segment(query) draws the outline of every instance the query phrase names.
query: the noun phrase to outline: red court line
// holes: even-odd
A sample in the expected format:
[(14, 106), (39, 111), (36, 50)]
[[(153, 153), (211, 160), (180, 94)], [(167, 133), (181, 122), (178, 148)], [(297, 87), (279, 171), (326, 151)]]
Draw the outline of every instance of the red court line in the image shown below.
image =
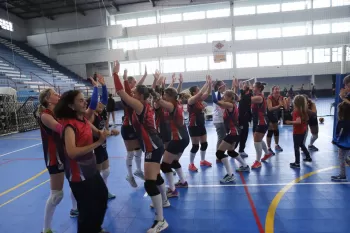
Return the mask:
[(260, 233), (265, 233), (264, 228), (262, 225), (259, 217), (255, 206), (251, 196), (248, 189), (248, 186), (246, 186), (246, 182), (244, 178), (244, 177), (240, 171), (240, 177), (244, 186), (245, 192), (248, 198), (253, 214), (257, 225)]
[(0, 166), (14, 161), (10, 160), (7, 160), (7, 161), (2, 162), (1, 161)]

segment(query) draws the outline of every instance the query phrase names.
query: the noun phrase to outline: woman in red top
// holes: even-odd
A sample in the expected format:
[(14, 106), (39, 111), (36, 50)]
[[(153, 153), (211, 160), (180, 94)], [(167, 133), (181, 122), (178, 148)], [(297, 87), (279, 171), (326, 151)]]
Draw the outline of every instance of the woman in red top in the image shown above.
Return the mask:
[(309, 119), (307, 111), (307, 102), (304, 96), (300, 95), (296, 95), (293, 101), (294, 106), (293, 117), (293, 121), (286, 121), (287, 124), (293, 124), (293, 137), (295, 157), (295, 161), (294, 163), (290, 163), (290, 167), (295, 168), (300, 168), (300, 147), (304, 153), (306, 157), (304, 160), (306, 162), (311, 162), (312, 160), (308, 151), (306, 147), (305, 148), (304, 140), (307, 129), (307, 123)]
[(207, 134), (205, 126), (205, 122), (204, 111), (205, 107), (202, 102), (208, 97), (211, 92), (212, 84), (211, 76), (207, 76), (205, 85), (200, 90), (196, 85), (190, 88), (191, 97), (189, 98), (187, 103), (189, 116), (189, 121), (188, 130), (191, 138), (192, 146), (190, 153), (190, 158), (189, 171), (198, 171), (197, 167), (194, 164), (194, 160), (197, 153), (199, 149), (199, 143), (201, 143), (200, 152), (201, 156), (201, 160), (200, 165), (203, 166), (211, 167), (211, 163), (205, 160), (206, 151), (208, 146), (207, 139)]

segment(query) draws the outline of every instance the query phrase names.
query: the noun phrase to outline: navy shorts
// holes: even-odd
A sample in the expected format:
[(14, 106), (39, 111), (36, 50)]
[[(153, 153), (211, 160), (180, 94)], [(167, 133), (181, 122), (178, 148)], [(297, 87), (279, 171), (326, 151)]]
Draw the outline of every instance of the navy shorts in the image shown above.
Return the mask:
[(101, 146), (97, 147), (94, 151), (94, 153), (96, 157), (96, 162), (97, 164), (101, 164), (105, 161), (108, 160), (108, 153), (105, 147)]
[(238, 135), (233, 135), (227, 134), (223, 140), (224, 141), (227, 143), (232, 145), (234, 143), (238, 143), (240, 140), (240, 136)]
[(268, 129), (268, 125), (254, 125), (253, 128), (253, 133), (255, 133), (255, 132), (264, 134), (266, 133)]
[(277, 112), (273, 111), (274, 112), (268, 112), (268, 114), (267, 114), (269, 122), (273, 124), (278, 123), (279, 118), (277, 117), (279, 117)]
[(189, 144), (189, 138), (185, 139), (179, 140), (171, 140), (168, 145), (166, 151), (172, 154), (182, 154), (186, 148)]
[(49, 173), (50, 174), (58, 174), (64, 172), (64, 165), (62, 164), (55, 164), (57, 165), (46, 166)]
[(123, 140), (127, 141), (130, 140), (134, 140), (138, 139), (138, 138), (134, 129), (133, 126), (129, 125), (122, 125), (121, 129), (121, 133)]
[(156, 149), (151, 152), (145, 152), (145, 157), (144, 161), (147, 162), (159, 163), (160, 165), (160, 161), (161, 162), (164, 151), (164, 147), (162, 146)]
[(203, 136), (207, 134), (206, 129), (204, 125), (200, 126), (188, 126), (188, 130), (191, 137), (199, 137)]

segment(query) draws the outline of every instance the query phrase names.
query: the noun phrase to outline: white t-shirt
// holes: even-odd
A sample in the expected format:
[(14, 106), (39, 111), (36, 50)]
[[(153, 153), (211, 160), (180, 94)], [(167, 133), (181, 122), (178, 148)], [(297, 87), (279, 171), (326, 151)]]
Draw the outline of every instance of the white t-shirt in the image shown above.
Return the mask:
[[(224, 122), (223, 117), (224, 109), (222, 108), (218, 105), (214, 103), (213, 104), (214, 111), (213, 114), (213, 123), (222, 123)], [(217, 97), (218, 92), (216, 92), (215, 94)]]

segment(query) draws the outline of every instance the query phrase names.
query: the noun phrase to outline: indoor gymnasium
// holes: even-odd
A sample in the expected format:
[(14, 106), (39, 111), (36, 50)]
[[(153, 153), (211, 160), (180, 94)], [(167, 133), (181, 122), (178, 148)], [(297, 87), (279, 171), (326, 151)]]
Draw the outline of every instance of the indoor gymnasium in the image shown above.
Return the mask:
[(69, 0), (0, 0), (0, 233), (206, 233), (350, 233), (350, 183), (348, 179), (350, 160), (350, 0)]

